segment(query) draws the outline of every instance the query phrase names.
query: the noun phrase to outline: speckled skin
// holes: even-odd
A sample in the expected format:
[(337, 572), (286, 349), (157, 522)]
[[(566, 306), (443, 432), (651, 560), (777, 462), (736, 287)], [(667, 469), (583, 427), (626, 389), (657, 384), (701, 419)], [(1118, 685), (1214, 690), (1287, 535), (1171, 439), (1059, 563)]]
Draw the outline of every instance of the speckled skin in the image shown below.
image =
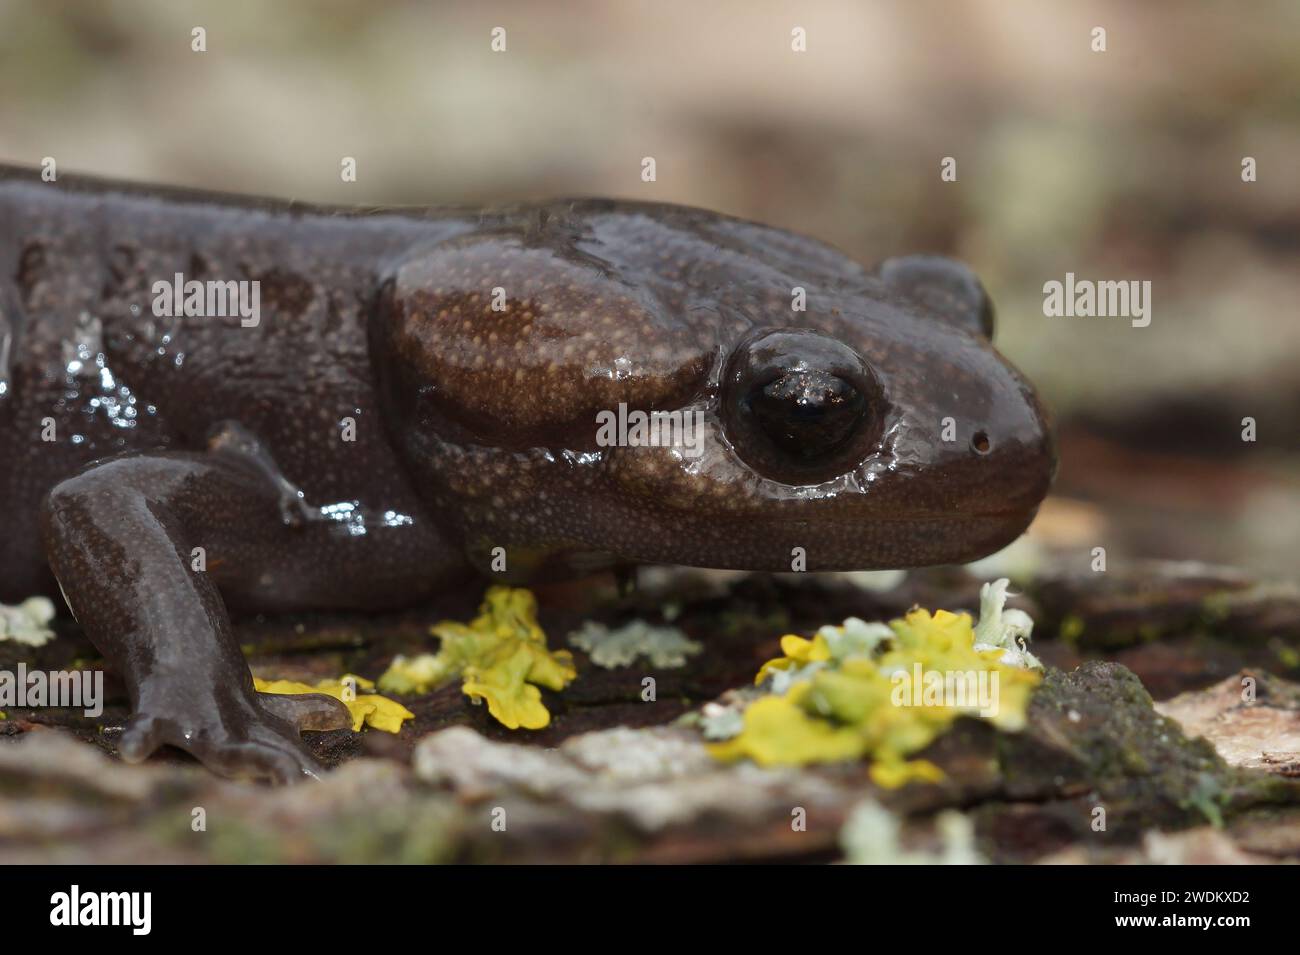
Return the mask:
[[(1055, 457), (1034, 391), (990, 345), (992, 308), (966, 268), (936, 257), (892, 260), (873, 273), (811, 239), (694, 209), (587, 199), (489, 210), (335, 210), (82, 180), (42, 183), (34, 171), (0, 168), (0, 485), (7, 531), (0, 540), (0, 600), (61, 589), (87, 634), (126, 678), (136, 712), (120, 744), (124, 757), (141, 760), (161, 744), (179, 745), (219, 772), (289, 780), (314, 771), (297, 731), (341, 724), (340, 706), (324, 697), (277, 698), (255, 693), (226, 612), (387, 608), (421, 601), (506, 559), (501, 578), (519, 581), (646, 562), (789, 571), (796, 546), (812, 570), (913, 566), (975, 559), (1009, 542), (1026, 527), (1050, 482)], [(260, 281), (260, 323), (245, 328), (238, 317), (155, 316), (153, 282), (185, 279)], [(624, 403), (631, 409), (699, 412), (703, 453), (692, 458), (680, 447), (602, 447), (595, 415)], [(806, 290), (806, 311), (791, 309), (794, 288)]]

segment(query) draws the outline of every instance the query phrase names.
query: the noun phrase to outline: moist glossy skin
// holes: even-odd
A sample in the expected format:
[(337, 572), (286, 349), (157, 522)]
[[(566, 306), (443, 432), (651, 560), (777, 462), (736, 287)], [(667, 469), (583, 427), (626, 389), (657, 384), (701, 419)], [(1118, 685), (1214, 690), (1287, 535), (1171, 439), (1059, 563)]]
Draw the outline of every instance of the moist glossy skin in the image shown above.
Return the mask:
[[(121, 739), (124, 756), (140, 760), (162, 743), (184, 747), (220, 773), (289, 779), (315, 770), (296, 733), (344, 720), (333, 700), (257, 695), (230, 629), (227, 610), (378, 609), (419, 602), (507, 562), (499, 577), (522, 581), (645, 562), (784, 571), (802, 547), (809, 570), (901, 567), (971, 560), (1012, 541), (1031, 520), (1055, 467), (1048, 430), (1031, 387), (990, 345), (992, 311), (977, 280), (960, 264), (937, 258), (895, 259), (871, 273), (821, 242), (691, 208), (585, 199), (491, 210), (332, 210), (79, 180), (44, 184), (33, 171), (0, 169), (0, 483), (6, 532), (0, 540), (0, 600), (61, 589), (88, 635), (126, 678), (136, 713)], [(249, 328), (236, 316), (155, 316), (153, 283), (179, 274), (188, 279), (260, 282), (260, 322)], [(603, 446), (596, 415), (625, 408), (697, 414), (699, 446)]]

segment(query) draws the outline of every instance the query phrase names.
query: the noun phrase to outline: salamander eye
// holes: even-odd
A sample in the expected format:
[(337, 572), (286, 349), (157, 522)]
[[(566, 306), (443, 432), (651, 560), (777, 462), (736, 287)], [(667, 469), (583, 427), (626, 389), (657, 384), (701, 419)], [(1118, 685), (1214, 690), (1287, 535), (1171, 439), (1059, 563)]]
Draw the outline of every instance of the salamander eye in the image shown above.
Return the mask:
[(741, 401), (770, 441), (795, 460), (811, 462), (832, 453), (850, 439), (867, 411), (865, 397), (849, 382), (830, 373), (817, 370), (794, 371), (766, 384), (756, 384)]
[(723, 416), (730, 442), (742, 459), (762, 475), (788, 484), (822, 483), (856, 466), (879, 438), (885, 406), (878, 381), (856, 352), (838, 341), (806, 330), (770, 330), (742, 342), (728, 363), (723, 384)]

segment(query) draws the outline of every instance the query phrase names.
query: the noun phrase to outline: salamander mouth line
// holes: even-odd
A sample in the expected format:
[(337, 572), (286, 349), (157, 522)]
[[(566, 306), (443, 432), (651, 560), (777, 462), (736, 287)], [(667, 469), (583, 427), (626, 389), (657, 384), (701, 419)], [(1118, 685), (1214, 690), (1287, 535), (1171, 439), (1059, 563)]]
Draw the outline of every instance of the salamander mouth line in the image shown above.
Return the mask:
[[(942, 524), (945, 528), (969, 526), (977, 524), (1029, 522), (1039, 509), (1035, 506), (1030, 508), (956, 515), (949, 512), (929, 512), (911, 515), (885, 515), (871, 518), (871, 523), (876, 525), (897, 526), (924, 524)], [(813, 518), (785, 518), (768, 513), (763, 516), (765, 524), (770, 527), (776, 525), (785, 528), (807, 528), (812, 533), (825, 526), (846, 523), (843, 518), (824, 520)], [(738, 514), (735, 519), (736, 523), (747, 523), (752, 520), (752, 516)]]

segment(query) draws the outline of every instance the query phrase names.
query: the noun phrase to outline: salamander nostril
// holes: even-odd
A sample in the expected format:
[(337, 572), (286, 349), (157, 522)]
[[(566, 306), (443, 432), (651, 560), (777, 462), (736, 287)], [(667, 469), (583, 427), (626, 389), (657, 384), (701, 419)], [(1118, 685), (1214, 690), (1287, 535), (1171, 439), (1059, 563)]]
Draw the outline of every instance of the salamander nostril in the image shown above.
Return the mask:
[(982, 430), (977, 432), (972, 436), (971, 445), (974, 450), (981, 455), (988, 453), (991, 449), (991, 442), (986, 432)]

